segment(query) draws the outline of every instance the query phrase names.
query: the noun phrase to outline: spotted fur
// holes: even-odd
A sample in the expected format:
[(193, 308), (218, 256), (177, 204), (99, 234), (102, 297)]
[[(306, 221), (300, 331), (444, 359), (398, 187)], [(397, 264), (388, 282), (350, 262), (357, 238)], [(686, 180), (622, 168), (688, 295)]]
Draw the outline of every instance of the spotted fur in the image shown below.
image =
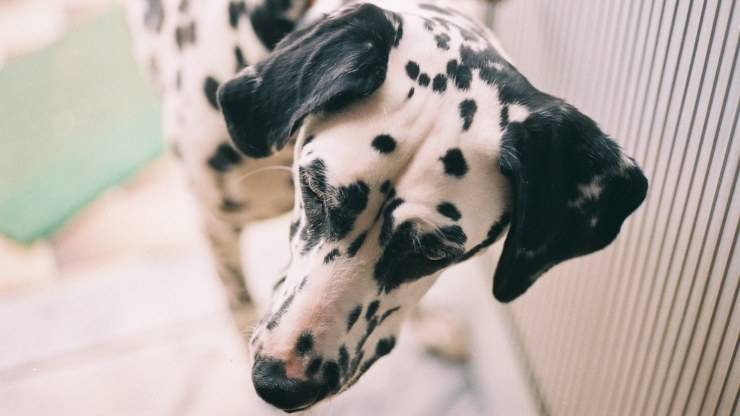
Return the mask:
[[(355, 384), (372, 365), (394, 349), (402, 321), (443, 270), (485, 251), (508, 231), (493, 281), (493, 296), (506, 303), (518, 297), (550, 268), (563, 261), (601, 249), (615, 238), (623, 221), (644, 199), (647, 183), (639, 168), (593, 121), (562, 100), (537, 90), (512, 64), (491, 32), (477, 21), (482, 3), (476, 0), (364, 1), (348, 0), (131, 0), (129, 14), (137, 55), (142, 62), (157, 62), (152, 79), (163, 95), (165, 135), (178, 152), (198, 198), (232, 310), (237, 317), (251, 305), (239, 261), (238, 234), (247, 223), (293, 209), (289, 232), (292, 261), (272, 289), (272, 297), (250, 342), (254, 363), (253, 380), (259, 396), (285, 411), (302, 410)], [(263, 171), (268, 167), (293, 165), (291, 182), (279, 171)]]

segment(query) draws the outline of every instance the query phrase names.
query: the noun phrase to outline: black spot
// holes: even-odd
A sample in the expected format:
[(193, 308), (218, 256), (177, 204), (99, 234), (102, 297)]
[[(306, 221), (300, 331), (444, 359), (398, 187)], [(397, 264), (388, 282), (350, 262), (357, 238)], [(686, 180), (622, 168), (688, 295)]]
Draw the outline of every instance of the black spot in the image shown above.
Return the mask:
[(384, 356), (389, 354), (394, 348), (396, 344), (395, 337), (392, 336), (387, 338), (382, 339), (377, 342), (375, 350), (375, 354), (369, 359), (365, 362), (362, 365), (355, 381), (361, 377), (371, 366)]
[(442, 157), (439, 159), (443, 162), (445, 173), (452, 176), (459, 178), (463, 177), (468, 171), (468, 167), (462, 152), (460, 149), (456, 148), (455, 149), (451, 149)]
[(445, 50), (449, 50), (450, 48), (449, 42), (451, 39), (449, 35), (445, 33), (443, 33), (435, 36), (435, 40), (439, 49)]
[[(355, 356), (351, 362), (349, 370), (347, 374), (347, 378), (354, 376), (358, 369), (361, 362), (364, 357), (364, 351), (360, 351), (355, 354)], [(353, 381), (350, 385), (355, 383), (357, 379), (357, 378), (353, 380)]]
[(377, 356), (374, 356), (370, 358), (370, 359), (363, 363), (358, 374), (358, 378), (362, 376), (363, 374), (367, 372), (368, 369), (377, 362), (378, 358)]
[(495, 242), (501, 235), (502, 233), (509, 224), (511, 220), (511, 216), (510, 213), (504, 213), (500, 219), (488, 230), (487, 238)]
[(327, 264), (331, 263), (337, 259), (341, 254), (339, 250), (338, 249), (334, 249), (325, 256), (324, 260), (324, 264)]
[(379, 237), (379, 241), (381, 246), (385, 246), (389, 239), (394, 226), (393, 213), (398, 207), (404, 203), (404, 200), (400, 198), (396, 198), (391, 201), (385, 208), (382, 213), (384, 220), (381, 227), (381, 231)]
[(347, 318), (347, 332), (349, 332), (357, 321), (362, 311), (362, 305), (357, 305), (349, 314)]
[(376, 353), (375, 351), (376, 356), (381, 357), (386, 355), (390, 353), (394, 349), (396, 342), (395, 337), (390, 337), (379, 340), (376, 346)]
[(321, 368), (321, 367), (323, 363), (323, 359), (321, 357), (317, 357), (312, 359), (306, 369), (306, 376), (310, 378), (311, 378), (316, 375)]
[(231, 1), (228, 6), (229, 23), (232, 28), (237, 29), (240, 17), (247, 14), (246, 5), (244, 1)]
[(487, 234), (487, 238), (481, 243), (476, 246), (459, 259), (460, 262), (468, 259), (478, 254), (479, 252), (488, 247), (497, 241), (510, 222), (511, 217), (510, 213), (504, 213), (501, 218), (492, 225)]
[(440, 14), (450, 16), (451, 12), (434, 4), (428, 3), (419, 3), (419, 8), (426, 10), (432, 11)]
[(236, 63), (236, 72), (238, 72), (247, 66), (247, 62), (240, 47), (236, 46), (234, 50), (235, 59)]
[(337, 362), (329, 361), (324, 364), (323, 368), (324, 382), (326, 387), (329, 391), (334, 392), (339, 389), (340, 374), (340, 370)]
[(445, 92), (447, 88), (447, 78), (446, 76), (442, 74), (437, 74), (439, 75), (436, 75), (433, 81), (433, 90), (438, 93), (440, 93), (440, 94)]
[(419, 75), (419, 77), (418, 82), (420, 86), (425, 87), (426, 87), (430, 84), (431, 80), (428, 74), (424, 73), (423, 73)]
[(409, 99), (413, 97), (415, 93), (415, 88), (413, 87), (411, 87), (407, 95), (408, 100)]
[(179, 50), (183, 50), (187, 45), (196, 44), (196, 26), (195, 22), (191, 22), (187, 24), (175, 27), (175, 40)]
[(375, 300), (369, 304), (365, 314), (365, 320), (370, 321), (375, 315), (376, 314), (380, 304), (380, 300)]
[(157, 32), (161, 30), (164, 19), (164, 9), (162, 4), (162, 0), (147, 0), (147, 8), (145, 12), (144, 18), (144, 22), (145, 26), (154, 31)]
[(481, 36), (473, 32), (462, 27), (457, 27), (460, 32), (462, 36), (465, 41), (479, 41)]
[(359, 353), (363, 348), (367, 340), (372, 334), (378, 325), (378, 317), (373, 317), (368, 323), (365, 332), (360, 339), (357, 344), (355, 348), (355, 354)]
[(315, 135), (309, 135), (304, 141), (303, 146), (304, 148), (310, 144), (315, 138)]
[(457, 60), (450, 60), (447, 65), (447, 75), (452, 78), (455, 83), (456, 87), (461, 90), (469, 90), (472, 80), (472, 72), (470, 68), (466, 65), (459, 65)]
[(347, 250), (347, 255), (350, 257), (354, 257), (360, 249), (364, 243), (365, 240), (367, 236), (367, 230), (354, 239), (350, 245)]
[(368, 203), (370, 190), (369, 186), (361, 181), (356, 182), (356, 183), (338, 188), (334, 191), (336, 203), (327, 205), (328, 230), (327, 239), (331, 241), (338, 241), (347, 236), (353, 230), (356, 219), (365, 209)]
[(399, 307), (395, 307), (390, 309), (383, 313), (383, 314), (380, 319), (379, 324), (381, 324), (388, 318), (396, 312), (400, 310), (401, 309), (400, 305)]
[(443, 30), (449, 31), (453, 25), (451, 21), (447, 19), (440, 17), (435, 16), (434, 18), (433, 16), (433, 20), (439, 24), (445, 29)]
[(310, 332), (306, 331), (301, 334), (298, 339), (296, 343), (295, 350), (298, 355), (302, 357), (306, 355), (312, 351), (314, 347), (314, 337)]
[(281, 305), (277, 311), (270, 317), (266, 326), (268, 330), (272, 330), (278, 326), (283, 316), (292, 303), (296, 295), (292, 294), (286, 298)]
[(178, 11), (182, 13), (188, 11), (189, 7), (189, 0), (181, 0), (181, 1), (178, 7)]
[(278, 289), (284, 284), (287, 279), (287, 276), (282, 276), (273, 286), (272, 290), (274, 293)]
[(204, 79), (203, 90), (208, 102), (214, 110), (219, 110), (217, 99), (217, 91), (219, 86), (219, 82), (214, 78), (209, 76)]
[(508, 105), (504, 105), (501, 109), (500, 114), (500, 118), (499, 125), (502, 130), (506, 129), (506, 128), (509, 124), (510, 121), (509, 116), (509, 107)]
[(390, 181), (388, 179), (381, 184), (380, 191), (385, 194), (387, 194), (390, 190), (392, 185)]
[(433, 21), (425, 17), (422, 17), (422, 18), (424, 22), (424, 29), (428, 31), (433, 32), (435, 28), (435, 25)]
[(475, 101), (471, 99), (468, 99), (461, 102), (459, 107), (460, 115), (464, 122), (463, 125), (463, 130), (466, 131), (470, 128), (474, 120), (475, 115), (477, 111), (477, 105)]
[(349, 368), (349, 354), (346, 346), (342, 345), (338, 351), (338, 363), (342, 374), (346, 374)]
[[(479, 51), (463, 45), (460, 50), (461, 62), (473, 69), (479, 69), (479, 78), (489, 85), (497, 85), (499, 98), (504, 103), (526, 103), (530, 106), (535, 107), (542, 106), (553, 97), (542, 94), (534, 88), (524, 76), (517, 71), (492, 47)], [(501, 70), (494, 68), (495, 63), (501, 66)]]
[(300, 219), (297, 219), (290, 224), (289, 237), (291, 241), (295, 236), (297, 232), (300, 225)]
[(208, 165), (215, 170), (219, 172), (224, 173), (230, 170), (240, 163), (242, 159), (241, 155), (231, 146), (223, 142), (216, 150), (213, 156), (208, 161)]
[(419, 65), (415, 62), (413, 61), (409, 61), (406, 66), (406, 71), (408, 75), (412, 80), (416, 81), (419, 75), (420, 71)]
[(395, 139), (389, 135), (385, 134), (377, 136), (373, 141), (372, 145), (377, 151), (383, 154), (387, 154), (392, 153), (395, 149), (397, 145)]
[(459, 221), (463, 217), (455, 205), (449, 202), (443, 202), (437, 206), (437, 211), (442, 215), (455, 221)]
[(304, 276), (298, 287), (299, 292), (300, 291), (304, 288), (306, 284), (308, 279), (308, 275), (307, 275), (305, 276)]

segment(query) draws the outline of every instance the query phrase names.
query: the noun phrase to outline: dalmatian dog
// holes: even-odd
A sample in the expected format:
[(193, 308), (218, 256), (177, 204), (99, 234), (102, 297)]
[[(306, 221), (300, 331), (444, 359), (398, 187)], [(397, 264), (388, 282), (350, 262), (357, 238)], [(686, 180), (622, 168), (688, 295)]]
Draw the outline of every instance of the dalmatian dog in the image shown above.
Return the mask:
[(243, 324), (252, 305), (239, 259), (239, 235), (246, 224), (292, 210), (289, 265), (275, 281), (272, 296), (249, 340), (254, 387), (261, 398), (287, 412), (303, 410), (350, 387), (376, 362), (394, 349), (401, 325), (443, 270), (480, 254), (506, 235), (493, 280), (493, 296), (506, 303), (522, 295), (544, 272), (563, 261), (599, 250), (614, 241), (624, 220), (643, 202), (648, 184), (637, 164), (589, 118), (567, 103), (535, 88), (513, 65), (492, 33), (479, 20), (480, 1), (196, 0), (130, 0), (129, 13), (137, 54), (163, 95), (165, 134), (189, 175), (237, 324)]

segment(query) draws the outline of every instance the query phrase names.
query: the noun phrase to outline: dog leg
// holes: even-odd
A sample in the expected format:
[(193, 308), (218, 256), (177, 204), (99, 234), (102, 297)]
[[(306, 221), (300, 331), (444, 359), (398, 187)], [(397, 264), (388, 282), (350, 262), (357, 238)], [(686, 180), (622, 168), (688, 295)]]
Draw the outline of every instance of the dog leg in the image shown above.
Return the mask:
[[(242, 262), (240, 239), (243, 229), (251, 222), (273, 217), (293, 207), (293, 192), (289, 166), (292, 160), (292, 150), (288, 149), (273, 157), (259, 160), (244, 158), (224, 139), (201, 140), (193, 142), (178, 142), (175, 148), (180, 156), (189, 179), (192, 191), (201, 213), (206, 235), (211, 248), (216, 269), (225, 289), (230, 310), (240, 331), (248, 329), (255, 319), (255, 306), (247, 287)], [(210, 146), (203, 145), (210, 142)]]
[(206, 234), (211, 250), (216, 270), (225, 290), (230, 311), (239, 330), (244, 332), (252, 324), (255, 318), (255, 309), (254, 304), (246, 285), (245, 277), (241, 263), (239, 237), (245, 224), (232, 221), (217, 210), (209, 209), (203, 209), (203, 220)]

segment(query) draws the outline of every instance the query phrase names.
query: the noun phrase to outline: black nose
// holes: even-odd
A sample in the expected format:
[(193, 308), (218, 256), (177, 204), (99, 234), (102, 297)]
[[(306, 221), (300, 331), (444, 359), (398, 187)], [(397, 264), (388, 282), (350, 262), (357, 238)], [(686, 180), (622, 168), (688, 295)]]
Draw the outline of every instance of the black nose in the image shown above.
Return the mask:
[(263, 400), (276, 407), (288, 412), (303, 410), (320, 400), (320, 396), (325, 389), (317, 382), (299, 380), (288, 378), (286, 374), (284, 363), (278, 360), (258, 359), (253, 366), (252, 377), (256, 392)]

